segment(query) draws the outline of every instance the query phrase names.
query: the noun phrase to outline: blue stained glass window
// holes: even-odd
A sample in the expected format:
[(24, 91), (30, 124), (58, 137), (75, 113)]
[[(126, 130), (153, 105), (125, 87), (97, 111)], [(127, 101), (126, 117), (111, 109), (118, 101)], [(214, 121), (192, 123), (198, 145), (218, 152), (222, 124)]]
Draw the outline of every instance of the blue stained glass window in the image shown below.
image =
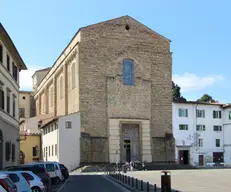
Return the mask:
[(123, 62), (123, 81), (124, 85), (134, 85), (134, 64), (133, 60), (128, 59), (124, 59)]

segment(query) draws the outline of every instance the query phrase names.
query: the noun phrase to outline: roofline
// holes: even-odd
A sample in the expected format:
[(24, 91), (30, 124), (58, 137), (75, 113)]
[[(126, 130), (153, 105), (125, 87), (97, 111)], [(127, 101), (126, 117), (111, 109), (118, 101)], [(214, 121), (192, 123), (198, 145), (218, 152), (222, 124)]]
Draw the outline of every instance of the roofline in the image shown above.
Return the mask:
[(36, 70), (32, 76), (32, 78), (33, 78), (37, 71), (38, 72), (48, 71), (53, 67), (46, 67), (48, 68), (39, 69), (41, 70)]
[[(51, 69), (53, 68), (56, 63), (60, 58), (71, 43), (75, 37), (76, 37), (82, 28), (79, 28), (79, 29), (72, 38), (69, 42), (67, 46), (66, 46), (58, 57), (48, 71), (46, 75), (45, 75), (37, 86), (38, 87), (42, 82), (48, 74)], [(31, 76), (33, 77), (35, 74), (35, 73)], [(77, 43), (78, 45), (78, 42)]]
[(228, 105), (223, 105), (223, 108), (226, 109), (231, 108), (231, 104), (226, 104)]
[[(42, 83), (43, 79), (47, 76), (49, 72), (54, 66), (59, 59), (63, 54), (65, 51), (69, 46), (74, 39), (82, 29), (96, 25), (106, 22), (112, 21), (123, 17), (128, 17), (132, 19), (149, 29), (163, 38), (169, 41), (170, 43), (171, 41), (171, 40), (167, 38), (162, 35), (161, 35), (149, 27), (148, 27), (140, 22), (136, 20), (130, 16), (128, 15), (123, 15), (125, 16), (118, 17), (111, 19), (107, 20), (92, 24), (82, 27), (80, 27), (69, 42), (66, 47), (65, 47), (61, 53), (50, 68), (50, 69), (40, 82), (37, 86), (37, 87)], [(33, 77), (35, 74), (35, 73), (31, 76)], [(35, 94), (36, 96), (36, 93)]]
[(27, 91), (19, 90), (19, 94), (22, 93), (33, 93), (33, 91)]
[(221, 106), (221, 107), (225, 105), (221, 103), (212, 103), (204, 102), (190, 101), (183, 101), (185, 102), (179, 101), (175, 101), (172, 103), (181, 104), (190, 104), (205, 105), (214, 105)]
[(16, 53), (16, 57), (17, 57), (19, 58), (15, 58), (18, 59), (20, 63), (17, 62), (17, 67), (18, 65), (19, 69), (23, 70), (27, 70), (27, 67), (24, 62), (17, 49), (9, 35), (1, 23), (0, 21), (0, 31), (4, 32), (2, 33), (5, 34), (8, 41), (9, 41), (10, 47), (11, 45)]
[(50, 121), (41, 126), (39, 129), (43, 129), (44, 127), (49, 125), (54, 122), (56, 122), (59, 118), (60, 117), (56, 117), (54, 118)]

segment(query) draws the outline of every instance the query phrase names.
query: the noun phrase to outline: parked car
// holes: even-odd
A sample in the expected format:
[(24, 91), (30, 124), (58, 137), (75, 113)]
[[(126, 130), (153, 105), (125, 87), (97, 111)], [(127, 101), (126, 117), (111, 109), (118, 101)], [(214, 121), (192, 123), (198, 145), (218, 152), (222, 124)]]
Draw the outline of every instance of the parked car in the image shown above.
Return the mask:
[(58, 162), (36, 162), (32, 164), (34, 165), (38, 165), (45, 168), (46, 170), (49, 174), (52, 181), (52, 183), (57, 184), (61, 181), (64, 181), (64, 176), (63, 176)]
[(1, 174), (0, 172), (0, 191), (3, 192), (19, 192), (17, 189), (17, 187), (11, 179), (9, 178), (7, 174)]
[(66, 168), (64, 164), (61, 164), (59, 163), (60, 168), (63, 176), (64, 176), (65, 179), (68, 179), (69, 177), (69, 172), (67, 168)]
[(1, 171), (0, 173), (6, 174), (14, 183), (17, 187), (18, 192), (32, 192), (32, 191), (27, 180), (23, 177), (21, 173), (17, 171)]
[(43, 185), (44, 183), (45, 189), (48, 192), (52, 191), (51, 190), (52, 185), (51, 183), (51, 179), (49, 174), (46, 170), (45, 168), (41, 167), (40, 166), (35, 164), (31, 165), (28, 165), (24, 164), (24, 165), (17, 166), (17, 167), (10, 168), (7, 170), (14, 171), (30, 171), (42, 179)]
[(30, 171), (20, 171), (23, 176), (28, 182), (32, 190), (32, 192), (45, 192), (45, 187), (40, 177), (39, 177)]
[(0, 185), (0, 192), (7, 192), (4, 188)]

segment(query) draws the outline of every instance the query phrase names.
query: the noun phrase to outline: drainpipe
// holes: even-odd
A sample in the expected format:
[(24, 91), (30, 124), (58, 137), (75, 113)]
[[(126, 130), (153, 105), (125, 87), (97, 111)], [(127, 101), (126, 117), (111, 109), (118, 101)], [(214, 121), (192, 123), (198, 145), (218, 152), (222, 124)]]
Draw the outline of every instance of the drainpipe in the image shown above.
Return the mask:
[(195, 114), (195, 125), (194, 129), (195, 127), (196, 137), (196, 150), (198, 148), (199, 144), (199, 138), (197, 134), (197, 108), (198, 104), (196, 104), (195, 111), (194, 116)]

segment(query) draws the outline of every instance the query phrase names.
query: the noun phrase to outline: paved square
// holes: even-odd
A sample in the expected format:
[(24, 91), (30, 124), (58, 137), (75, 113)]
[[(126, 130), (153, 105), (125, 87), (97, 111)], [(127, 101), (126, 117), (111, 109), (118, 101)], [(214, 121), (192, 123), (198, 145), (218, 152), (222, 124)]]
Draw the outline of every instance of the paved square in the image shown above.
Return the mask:
[[(196, 170), (175, 170), (171, 171), (171, 177), (172, 189), (173, 189), (185, 192), (226, 192), (231, 191), (231, 169), (200, 169)], [(160, 187), (161, 181), (161, 171), (136, 171), (134, 172), (128, 172), (127, 175), (141, 179), (145, 181), (145, 182), (149, 181), (152, 184), (157, 184), (158, 187)]]

